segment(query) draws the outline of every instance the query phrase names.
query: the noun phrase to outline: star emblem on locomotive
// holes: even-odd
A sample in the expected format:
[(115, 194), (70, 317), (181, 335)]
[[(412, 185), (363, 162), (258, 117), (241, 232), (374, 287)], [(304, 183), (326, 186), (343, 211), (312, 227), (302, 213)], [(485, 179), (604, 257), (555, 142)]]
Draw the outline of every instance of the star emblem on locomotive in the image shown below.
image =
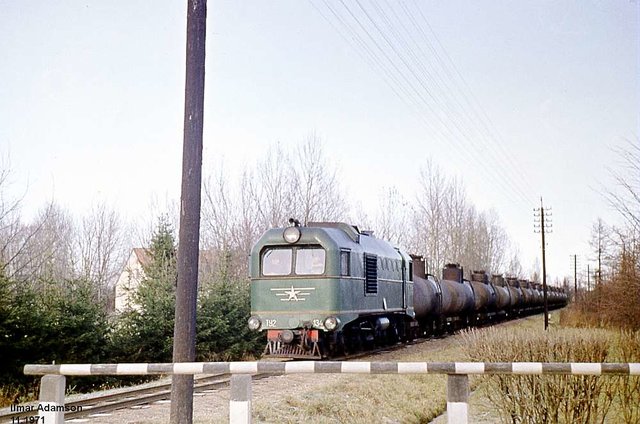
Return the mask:
[(288, 295), (288, 297), (287, 301), (296, 300), (294, 301), (299, 301), (298, 297), (297, 296), (300, 292), (299, 290), (295, 290), (293, 286), (291, 286), (290, 290), (284, 292), (284, 294)]
[(312, 287), (296, 288), (293, 285), (288, 288), (271, 288), (270, 291), (276, 292), (275, 295), (279, 297), (281, 301), (290, 302), (294, 301), (297, 302), (306, 300), (306, 296), (310, 295), (310, 291), (316, 290)]

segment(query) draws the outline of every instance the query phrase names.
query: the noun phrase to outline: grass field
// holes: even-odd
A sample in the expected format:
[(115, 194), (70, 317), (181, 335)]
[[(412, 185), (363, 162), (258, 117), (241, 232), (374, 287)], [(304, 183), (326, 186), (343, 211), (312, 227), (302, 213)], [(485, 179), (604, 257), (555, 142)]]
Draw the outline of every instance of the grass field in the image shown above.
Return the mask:
[[(486, 398), (500, 413), (501, 421), (509, 423), (525, 422), (544, 423), (640, 423), (640, 378), (625, 376), (518, 376), (496, 375), (481, 377)], [(518, 328), (507, 330), (503, 328), (492, 328), (481, 332), (472, 331), (464, 335), (464, 346), (472, 361), (507, 362), (636, 362), (640, 361), (640, 333), (594, 328), (573, 328), (556, 325), (546, 332)]]
[[(287, 384), (293, 376), (283, 377), (283, 385), (274, 388), (273, 396), (255, 399), (253, 407), (255, 421), (273, 423), (429, 423), (446, 410), (446, 375), (380, 375), (372, 376), (350, 375), (304, 375)], [(473, 394), (470, 408), (471, 422), (482, 423), (504, 422), (595, 423), (640, 423), (640, 377), (633, 377), (511, 376), (477, 377), (470, 378)], [(561, 328), (559, 311), (551, 313), (550, 330), (545, 332), (541, 315), (407, 347), (370, 359), (377, 361), (453, 361), (632, 362), (640, 362), (640, 338), (638, 333), (627, 333), (605, 330)]]
[[(262, 399), (255, 401), (253, 406), (254, 418), (257, 422), (280, 423), (428, 423), (446, 410), (446, 375), (378, 375), (372, 376), (350, 375), (316, 375), (303, 377), (314, 379), (308, 386), (304, 384), (294, 385), (293, 390), (286, 388), (270, 399)], [(465, 361), (470, 359), (463, 345), (464, 340), (460, 334), (441, 339), (431, 340), (418, 345), (414, 345), (367, 360), (384, 361), (424, 361), (428, 362), (451, 361)], [(529, 331), (537, 327), (542, 328), (542, 317), (530, 317), (519, 321), (502, 324), (508, 328), (523, 328)], [(472, 388), (479, 384), (472, 380)]]

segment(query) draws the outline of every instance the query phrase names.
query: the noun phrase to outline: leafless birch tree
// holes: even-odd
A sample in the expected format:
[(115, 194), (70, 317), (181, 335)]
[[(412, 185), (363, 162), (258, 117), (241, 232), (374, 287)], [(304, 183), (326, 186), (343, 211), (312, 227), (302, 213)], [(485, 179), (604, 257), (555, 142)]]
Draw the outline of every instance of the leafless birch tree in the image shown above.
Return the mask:
[(610, 204), (625, 220), (629, 226), (636, 234), (640, 233), (640, 139), (636, 138), (635, 141), (628, 140), (624, 147), (619, 148), (617, 152), (622, 161), (622, 165), (621, 170), (609, 170), (617, 186), (615, 187), (606, 188), (603, 194)]
[(393, 243), (397, 246), (405, 247), (409, 241), (408, 226), (409, 228), (411, 210), (407, 200), (402, 196), (396, 187), (392, 187), (383, 191), (381, 195), (379, 207), (374, 226), (377, 236)]
[(81, 220), (76, 237), (77, 259), (78, 257), (77, 272), (78, 276), (94, 283), (98, 300), (102, 301), (110, 299), (113, 286), (128, 252), (124, 242), (123, 224), (117, 213), (102, 203), (94, 206), (88, 215)]
[(292, 173), (294, 177), (295, 197), (297, 217), (301, 222), (306, 223), (313, 221), (337, 221), (344, 220), (348, 212), (348, 208), (341, 192), (336, 165), (328, 161), (323, 152), (321, 141), (314, 132), (304, 140), (298, 147), (295, 154), (291, 159)]
[(444, 253), (446, 243), (445, 212), (448, 181), (432, 161), (428, 161), (425, 166), (421, 168), (419, 184), (414, 215), (413, 238), (411, 245), (413, 252), (424, 255), (427, 263), (428, 271), (437, 274), (444, 264), (445, 260)]

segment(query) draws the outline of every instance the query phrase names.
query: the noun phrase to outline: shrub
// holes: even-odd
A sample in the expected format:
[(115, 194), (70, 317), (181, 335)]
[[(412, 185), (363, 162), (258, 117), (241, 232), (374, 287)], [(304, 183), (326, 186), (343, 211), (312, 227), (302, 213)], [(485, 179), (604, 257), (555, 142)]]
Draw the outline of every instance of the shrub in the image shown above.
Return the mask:
[[(2, 357), (0, 364), (0, 380), (3, 384), (2, 392), (5, 403), (20, 400), (26, 393), (34, 391), (36, 380), (23, 374), (23, 368), (26, 363), (96, 362), (104, 359), (106, 352), (106, 340), (109, 329), (104, 310), (95, 300), (92, 283), (82, 280), (75, 280), (59, 282), (47, 281), (42, 283), (37, 291), (27, 284), (21, 285), (4, 280), (0, 284), (1, 297), (0, 304), (0, 350)], [(73, 382), (80, 389), (85, 389), (94, 385), (96, 380), (82, 379)]]
[[(555, 376), (526, 376), (497, 375), (486, 377), (488, 398), (501, 413), (504, 422), (586, 423), (603, 422), (615, 400), (620, 404), (624, 422), (637, 422), (637, 405), (633, 407), (633, 402), (639, 401), (638, 377), (588, 376), (559, 375)], [(585, 330), (575, 329), (553, 330), (543, 333), (494, 328), (480, 332), (473, 330), (465, 334), (467, 350), (472, 360), (492, 362), (607, 362), (628, 361), (640, 355), (637, 345), (628, 342), (639, 334), (619, 333), (597, 329)]]
[(246, 282), (223, 281), (210, 284), (200, 297), (197, 319), (197, 344), (196, 348), (198, 360), (210, 361), (215, 360), (237, 360), (247, 356), (257, 356), (263, 346), (259, 333), (248, 330), (247, 321), (250, 315), (250, 295)]

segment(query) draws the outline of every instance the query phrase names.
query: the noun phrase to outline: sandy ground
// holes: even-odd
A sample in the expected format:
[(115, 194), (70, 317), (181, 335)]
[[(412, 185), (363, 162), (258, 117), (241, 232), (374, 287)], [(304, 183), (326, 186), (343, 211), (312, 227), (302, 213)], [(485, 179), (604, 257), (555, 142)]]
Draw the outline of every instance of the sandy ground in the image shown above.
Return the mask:
[[(272, 402), (277, 403), (290, 395), (328, 384), (340, 378), (346, 378), (350, 376), (330, 375), (312, 375), (297, 374), (285, 376), (274, 376), (254, 381), (252, 385), (252, 401), (264, 400), (268, 399)], [(102, 414), (98, 416), (66, 421), (76, 423), (84, 422), (94, 424), (121, 423), (139, 424), (146, 423), (169, 423), (170, 405), (169, 401), (161, 401), (150, 405), (119, 410), (109, 414)], [(228, 423), (229, 389), (225, 388), (203, 393), (197, 393), (194, 397), (194, 423), (200, 424), (209, 423)]]

